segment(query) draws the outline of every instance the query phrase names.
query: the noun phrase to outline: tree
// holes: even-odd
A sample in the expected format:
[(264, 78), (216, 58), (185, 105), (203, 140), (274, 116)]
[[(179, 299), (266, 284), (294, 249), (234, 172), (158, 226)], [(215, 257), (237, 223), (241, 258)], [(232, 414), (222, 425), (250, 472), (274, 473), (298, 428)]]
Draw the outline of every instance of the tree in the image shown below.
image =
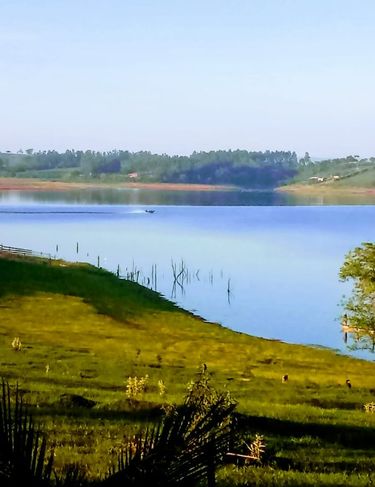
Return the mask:
[(299, 160), (300, 164), (305, 166), (311, 163), (312, 161), (310, 156), (308, 152), (305, 152), (305, 153), (304, 157)]
[(375, 350), (375, 243), (363, 243), (362, 246), (356, 248), (347, 255), (343, 264), (340, 270), (340, 278), (344, 281), (353, 280), (354, 284), (352, 294), (344, 303), (344, 308), (347, 319), (348, 330), (354, 341), (352, 348), (357, 349), (366, 349)]

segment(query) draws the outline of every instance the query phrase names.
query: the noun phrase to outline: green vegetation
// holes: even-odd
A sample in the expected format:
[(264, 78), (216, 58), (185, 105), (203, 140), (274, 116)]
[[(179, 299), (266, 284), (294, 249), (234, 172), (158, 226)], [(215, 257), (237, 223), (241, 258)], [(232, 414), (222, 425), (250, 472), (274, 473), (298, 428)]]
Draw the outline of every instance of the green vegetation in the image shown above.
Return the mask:
[(274, 187), (291, 178), (297, 171), (297, 158), (295, 153), (284, 151), (251, 152), (244, 150), (227, 151), (195, 152), (189, 156), (173, 156), (153, 154), (145, 151), (134, 153), (127, 151), (98, 152), (92, 151), (70, 151), (60, 154), (55, 151), (35, 152), (30, 150), (25, 154), (0, 154), (0, 175), (7, 176), (40, 178), (50, 180), (77, 181), (103, 181), (107, 182), (122, 181), (189, 183), (229, 185), (257, 188), (267, 188)]
[[(374, 452), (375, 415), (364, 410), (363, 405), (374, 401), (375, 364), (339, 355), (331, 351), (295, 345), (248, 336), (204, 321), (178, 308), (155, 293), (132, 282), (120, 280), (109, 272), (81, 264), (4, 256), (0, 262), (0, 374), (13, 385), (18, 381), (20, 390), (37, 423), (41, 423), (51, 445), (55, 447), (55, 467), (59, 473), (66, 464), (81, 463), (90, 478), (96, 478), (108, 469), (108, 463), (115, 460), (138, 429), (156, 421), (173, 404), (182, 404), (189, 383), (203, 362), (207, 365), (212, 384), (218, 390), (228, 391), (237, 402), (237, 425), (249, 445), (257, 433), (263, 435), (266, 446), (264, 458), (253, 466), (227, 466), (218, 472), (218, 485), (369, 485), (375, 465)], [(129, 377), (141, 379), (147, 377), (142, 388), (138, 386), (129, 393)], [(349, 377), (353, 386), (350, 390), (344, 383)], [(287, 373), (289, 380), (283, 382), (281, 377)]]
[(298, 160), (295, 152), (287, 151), (255, 151), (237, 150), (201, 152), (195, 152), (188, 156), (170, 156), (165, 154), (159, 155), (144, 151), (134, 153), (122, 150), (106, 152), (69, 150), (63, 153), (54, 151), (34, 152), (30, 149), (24, 153), (20, 150), (17, 154), (0, 153), (0, 176), (9, 177), (38, 178), (43, 180), (71, 182), (154, 182), (226, 185), (257, 189), (270, 189), (284, 185), (301, 185), (301, 189), (306, 188), (313, 189), (344, 190), (350, 188), (375, 188), (375, 157), (361, 159), (357, 156), (317, 161), (313, 161), (308, 154)]
[(361, 247), (357, 247), (346, 256), (345, 261), (340, 271), (340, 277), (344, 280), (354, 280), (354, 287), (352, 295), (346, 300), (345, 305), (344, 325), (354, 339), (353, 348), (362, 348), (374, 351), (375, 347), (375, 244), (371, 243), (364, 243)]
[(17, 385), (14, 391), (3, 380), (0, 394), (0, 483), (6, 487), (18, 487), (22, 485), (30, 487), (43, 487), (112, 486), (142, 487), (146, 485), (152, 485), (156, 487), (176, 486), (193, 487), (201, 481), (207, 481), (211, 485), (215, 484), (215, 472), (217, 467), (222, 465), (230, 444), (234, 442), (232, 413), (236, 405), (227, 394), (219, 393), (211, 387), (207, 371), (203, 370), (199, 378), (191, 385), (182, 406), (172, 408), (159, 422), (133, 437), (119, 454), (117, 466), (112, 466), (102, 479), (90, 482), (80, 464), (68, 464), (60, 474), (53, 470), (54, 452), (47, 453), (46, 436), (35, 428), (33, 421), (23, 401), (20, 389)]
[(20, 150), (17, 154), (0, 153), (0, 176), (39, 178), (45, 180), (92, 182), (157, 182), (228, 185), (258, 189), (268, 189), (287, 184), (305, 185), (316, 189), (323, 188), (344, 190), (352, 187), (371, 188), (375, 187), (375, 157), (361, 159), (357, 156), (319, 161), (312, 161), (308, 153), (298, 161), (295, 152), (285, 151), (269, 151), (261, 152), (241, 150), (225, 151), (195, 152), (189, 156), (173, 156), (153, 154), (145, 151), (133, 153), (124, 150), (105, 152), (69, 150), (61, 154), (55, 151), (34, 152), (30, 149), (24, 153)]
[(342, 189), (355, 187), (368, 188), (375, 188), (375, 157), (361, 159), (357, 156), (319, 161), (312, 161), (308, 153), (298, 161), (295, 151), (270, 151), (222, 150), (206, 152), (195, 152), (188, 156), (174, 156), (154, 154), (144, 151), (133, 153), (125, 150), (116, 150), (107, 152), (66, 150), (63, 154), (53, 151), (34, 152), (30, 149), (24, 152), (20, 150), (17, 154), (0, 153), (0, 176), (9, 177), (38, 178), (43, 180), (71, 182), (155, 182), (227, 185), (257, 189), (270, 189), (287, 184), (300, 185), (316, 189)]
[(296, 184), (302, 184), (314, 186), (318, 188), (344, 189), (348, 187), (364, 187), (371, 188), (375, 187), (375, 157), (361, 159), (357, 156), (350, 156), (343, 158), (333, 159), (329, 159), (318, 162), (312, 162), (307, 153), (300, 161), (298, 172), (289, 183)]

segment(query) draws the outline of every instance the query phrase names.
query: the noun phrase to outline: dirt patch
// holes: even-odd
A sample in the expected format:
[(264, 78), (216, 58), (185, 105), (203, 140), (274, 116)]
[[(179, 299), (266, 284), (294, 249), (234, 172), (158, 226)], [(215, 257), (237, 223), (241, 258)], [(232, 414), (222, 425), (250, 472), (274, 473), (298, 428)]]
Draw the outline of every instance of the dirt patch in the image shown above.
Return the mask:
[(73, 182), (51, 181), (45, 181), (37, 179), (21, 178), (0, 178), (0, 191), (41, 191), (45, 190), (52, 191), (64, 191), (78, 189), (133, 189), (152, 190), (175, 191), (226, 191), (235, 190), (236, 188), (232, 186), (219, 185), (197, 184), (161, 183), (122, 182), (116, 183), (103, 183), (97, 182), (87, 183)]

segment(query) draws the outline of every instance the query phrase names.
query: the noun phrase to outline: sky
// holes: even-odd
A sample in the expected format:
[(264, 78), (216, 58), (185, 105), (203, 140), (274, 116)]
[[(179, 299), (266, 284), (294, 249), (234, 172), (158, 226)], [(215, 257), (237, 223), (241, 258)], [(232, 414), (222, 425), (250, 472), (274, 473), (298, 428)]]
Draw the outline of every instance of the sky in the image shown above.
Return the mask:
[(353, 154), (364, 156), (375, 155), (375, 1), (368, 0), (0, 0), (0, 151), (32, 148), (36, 150), (55, 149), (61, 151), (71, 148), (101, 150), (124, 149), (173, 154), (189, 154), (193, 151), (225, 149), (272, 150), (294, 150), (301, 155), (306, 151), (319, 158)]

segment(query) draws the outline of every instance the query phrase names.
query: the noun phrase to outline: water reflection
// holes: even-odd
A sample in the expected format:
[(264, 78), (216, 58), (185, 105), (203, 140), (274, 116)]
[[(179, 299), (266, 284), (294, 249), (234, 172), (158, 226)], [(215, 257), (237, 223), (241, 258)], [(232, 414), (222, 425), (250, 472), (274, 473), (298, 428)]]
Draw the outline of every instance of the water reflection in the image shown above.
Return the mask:
[(87, 189), (64, 191), (6, 191), (0, 192), (0, 202), (4, 204), (37, 203), (100, 204), (108, 204), (117, 205), (121, 204), (132, 205), (166, 205), (189, 206), (291, 206), (310, 205), (314, 206), (321, 205), (375, 205), (375, 194), (359, 194), (305, 195), (272, 191), (237, 190), (219, 191), (173, 191), (125, 188), (107, 189)]

